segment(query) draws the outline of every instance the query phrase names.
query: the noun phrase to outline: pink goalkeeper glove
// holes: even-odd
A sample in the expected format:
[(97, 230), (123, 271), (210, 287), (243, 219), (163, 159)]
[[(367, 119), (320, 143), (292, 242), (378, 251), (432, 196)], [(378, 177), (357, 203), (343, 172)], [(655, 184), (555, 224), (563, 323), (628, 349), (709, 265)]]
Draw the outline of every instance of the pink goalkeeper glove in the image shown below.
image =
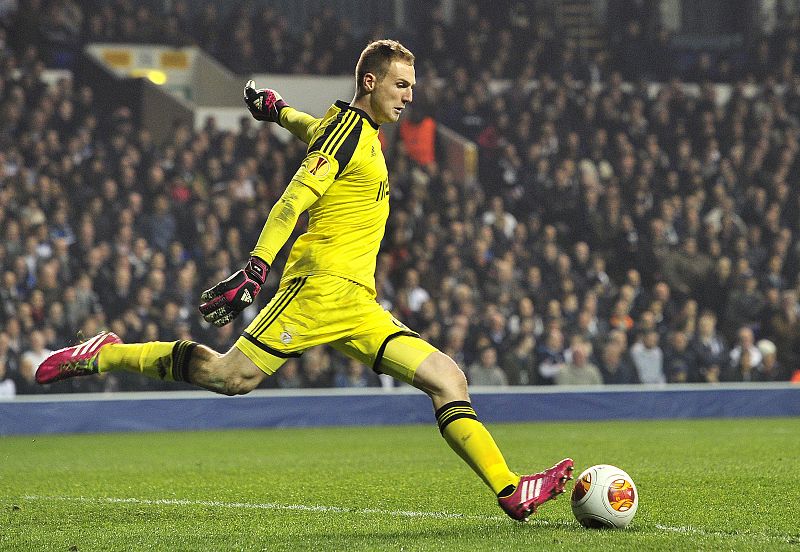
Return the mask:
[(244, 269), (238, 271), (228, 278), (202, 293), (201, 298), (202, 303), (199, 308), (205, 320), (219, 327), (226, 325), (239, 315), (246, 308), (252, 304), (264, 283), (270, 268), (266, 262), (256, 257), (251, 257)]
[(287, 105), (281, 96), (275, 91), (271, 89), (255, 89), (255, 82), (249, 79), (244, 88), (244, 100), (252, 116), (259, 121), (266, 121), (280, 123), (279, 118), (280, 110)]

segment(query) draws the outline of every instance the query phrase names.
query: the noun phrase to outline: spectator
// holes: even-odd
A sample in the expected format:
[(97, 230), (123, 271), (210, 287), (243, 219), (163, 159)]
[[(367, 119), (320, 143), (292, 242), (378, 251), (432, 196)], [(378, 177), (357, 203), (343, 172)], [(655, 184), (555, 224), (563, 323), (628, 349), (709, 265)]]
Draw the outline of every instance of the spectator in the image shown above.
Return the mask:
[(630, 354), (633, 362), (636, 369), (638, 378), (641, 383), (656, 384), (661, 384), (666, 382), (663, 366), (664, 357), (663, 352), (659, 344), (659, 333), (655, 330), (648, 330), (640, 335), (636, 343), (631, 347)]
[(7, 376), (12, 377), (19, 372), (19, 356), (11, 347), (9, 335), (4, 331), (0, 331), (0, 361), (5, 367)]
[(555, 377), (555, 383), (558, 385), (600, 385), (604, 382), (601, 373), (597, 366), (590, 362), (591, 347), (590, 342), (580, 339), (570, 347), (572, 352), (570, 361), (562, 365), (561, 369)]
[(469, 365), (466, 371), (467, 379), (471, 385), (480, 386), (508, 386), (508, 380), (506, 375), (497, 363), (497, 352), (495, 348), (491, 346), (486, 346), (480, 352), (478, 360)]
[(709, 309), (718, 316), (724, 315), (726, 306), (728, 302), (728, 297), (733, 287), (734, 278), (732, 270), (732, 263), (730, 258), (724, 256), (717, 259), (714, 270), (709, 274), (701, 287), (701, 292), (698, 298), (702, 307)]
[(536, 352), (538, 367), (539, 381), (544, 384), (551, 384), (555, 382), (555, 378), (561, 371), (565, 361), (564, 354), (564, 336), (560, 329), (556, 328), (552, 328), (546, 335), (543, 342), (537, 346)]
[(777, 350), (778, 362), (784, 367), (795, 367), (800, 366), (800, 318), (799, 314), (800, 308), (797, 299), (797, 293), (793, 290), (788, 290), (781, 293), (780, 312), (771, 318), (772, 340)]
[(16, 382), (9, 376), (8, 365), (6, 361), (0, 358), (0, 399), (7, 398), (13, 398), (16, 394)]
[(634, 326), (634, 321), (630, 314), (631, 305), (626, 299), (620, 299), (615, 302), (613, 311), (609, 321), (609, 325), (612, 329), (616, 329), (628, 332), (632, 330)]
[(625, 346), (610, 338), (603, 347), (600, 364), (599, 366), (604, 384), (632, 384), (639, 383), (638, 375), (634, 367), (625, 353)]
[(177, 227), (177, 221), (171, 211), (168, 197), (164, 194), (159, 194), (154, 201), (152, 214), (145, 215), (143, 223), (143, 230), (145, 235), (149, 242), (161, 251), (167, 251), (170, 244), (175, 240)]
[(418, 104), (411, 109), (409, 114), (400, 123), (399, 131), (402, 142), (410, 158), (423, 167), (432, 165), (436, 159), (435, 147), (436, 131), (436, 122), (434, 118), (424, 113), (423, 107)]
[(687, 334), (679, 329), (670, 333), (669, 338), (669, 343), (664, 352), (664, 370), (666, 377), (668, 383), (686, 383), (689, 379), (689, 374), (695, 371), (695, 359), (689, 344), (689, 340)]
[(49, 385), (47, 388), (43, 388), (37, 385), (35, 381), (35, 371), (39, 364), (33, 364), (29, 357), (28, 359), (21, 359), (20, 364), (19, 371), (15, 380), (17, 394), (28, 394), (45, 392), (49, 391)]
[(44, 332), (35, 329), (29, 336), (29, 346), (22, 354), (20, 358), (20, 366), (24, 365), (28, 367), (33, 367), (34, 370), (53, 352), (45, 346), (47, 342)]
[(725, 380), (730, 381), (755, 381), (761, 365), (763, 357), (761, 352), (755, 344), (753, 332), (751, 328), (744, 326), (739, 329), (737, 333), (738, 337), (737, 343), (730, 352), (728, 369), (725, 375)]
[(418, 271), (414, 269), (409, 269), (405, 274), (405, 280), (402, 287), (398, 291), (398, 295), (404, 296), (404, 301), (411, 313), (415, 313), (419, 311), (424, 303), (430, 299), (430, 295), (428, 291), (420, 285), (420, 277)]
[(514, 385), (534, 385), (537, 381), (535, 350), (536, 346), (536, 339), (533, 333), (532, 323), (529, 323), (531, 327), (519, 335), (503, 358), (502, 366), (509, 384)]
[(133, 300), (134, 295), (133, 278), (130, 265), (122, 263), (120, 263), (114, 268), (113, 280), (106, 283), (100, 287), (100, 293), (98, 297), (99, 302), (105, 306), (106, 314), (112, 319), (120, 316)]
[(703, 311), (698, 320), (697, 332), (690, 345), (695, 359), (692, 370), (688, 376), (688, 382), (705, 382), (714, 383), (719, 381), (723, 370), (726, 366), (728, 357), (728, 351), (723, 338), (716, 332), (716, 315), (710, 311)]
[(695, 289), (699, 289), (713, 267), (711, 261), (706, 255), (698, 251), (697, 243), (695, 237), (687, 237), (684, 241), (681, 249), (673, 253), (667, 253), (662, 262), (662, 271), (669, 286), (677, 291), (684, 297), (689, 297)]
[(776, 347), (774, 343), (766, 339), (760, 339), (756, 345), (762, 355), (762, 361), (758, 370), (755, 375), (756, 381), (784, 381), (789, 379), (783, 367), (778, 360)]
[(330, 353), (324, 348), (320, 347), (316, 347), (311, 349), (304, 354), (301, 361), (303, 378), (303, 387), (312, 388), (322, 388), (331, 387), (333, 378), (332, 373)]
[(741, 284), (732, 290), (728, 301), (728, 305), (725, 314), (725, 318), (727, 322), (728, 332), (732, 335), (736, 334), (737, 329), (745, 325), (755, 325), (759, 319), (759, 316), (765, 304), (764, 296), (758, 288), (758, 280), (752, 272), (749, 272), (743, 276)]

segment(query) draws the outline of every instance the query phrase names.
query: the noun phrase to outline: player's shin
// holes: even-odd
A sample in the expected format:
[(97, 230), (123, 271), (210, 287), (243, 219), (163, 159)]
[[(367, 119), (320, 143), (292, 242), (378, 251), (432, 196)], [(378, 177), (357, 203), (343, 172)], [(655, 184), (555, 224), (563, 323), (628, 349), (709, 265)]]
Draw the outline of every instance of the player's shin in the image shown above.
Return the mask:
[(519, 477), (509, 469), (503, 456), (491, 435), (482, 423), (478, 420), (474, 410), (468, 401), (454, 401), (444, 405), (436, 411), (437, 423), (444, 438), (451, 448), (477, 473), (496, 495), (511, 493), (519, 481)]
[(188, 381), (189, 365), (192, 354), (197, 346), (195, 342), (183, 340), (172, 342), (152, 342), (137, 344), (110, 344), (101, 349), (98, 360), (98, 368), (99, 372), (118, 370), (140, 373), (155, 379), (171, 381)]

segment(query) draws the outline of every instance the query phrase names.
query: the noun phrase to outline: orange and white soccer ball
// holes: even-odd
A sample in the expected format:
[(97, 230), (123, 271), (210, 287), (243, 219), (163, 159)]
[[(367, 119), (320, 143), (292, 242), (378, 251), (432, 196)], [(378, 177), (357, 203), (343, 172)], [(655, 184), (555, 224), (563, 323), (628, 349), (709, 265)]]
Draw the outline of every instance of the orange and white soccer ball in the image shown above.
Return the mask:
[(595, 465), (583, 471), (576, 480), (571, 496), (571, 506), (576, 519), (586, 528), (624, 528), (631, 522), (638, 508), (638, 491), (631, 477), (623, 470), (611, 465)]

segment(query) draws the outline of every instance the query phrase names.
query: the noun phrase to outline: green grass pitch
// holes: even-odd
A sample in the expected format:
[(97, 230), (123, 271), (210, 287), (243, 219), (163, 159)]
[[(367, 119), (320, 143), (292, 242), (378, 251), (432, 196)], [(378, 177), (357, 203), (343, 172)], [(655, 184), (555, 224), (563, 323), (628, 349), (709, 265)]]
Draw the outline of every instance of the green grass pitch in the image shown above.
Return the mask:
[(485, 487), (449, 449), (433, 426), (370, 427), (11, 437), (0, 438), (0, 550), (22, 551), (241, 550), (446, 550), (800, 550), (800, 418), (617, 422), (501, 424), (489, 426), (514, 470), (539, 470), (570, 454), (575, 459), (577, 472), (595, 463), (611, 463), (629, 471), (640, 491), (639, 512), (627, 531), (585, 530), (572, 517), (567, 494), (548, 504), (526, 525), (506, 519)]

